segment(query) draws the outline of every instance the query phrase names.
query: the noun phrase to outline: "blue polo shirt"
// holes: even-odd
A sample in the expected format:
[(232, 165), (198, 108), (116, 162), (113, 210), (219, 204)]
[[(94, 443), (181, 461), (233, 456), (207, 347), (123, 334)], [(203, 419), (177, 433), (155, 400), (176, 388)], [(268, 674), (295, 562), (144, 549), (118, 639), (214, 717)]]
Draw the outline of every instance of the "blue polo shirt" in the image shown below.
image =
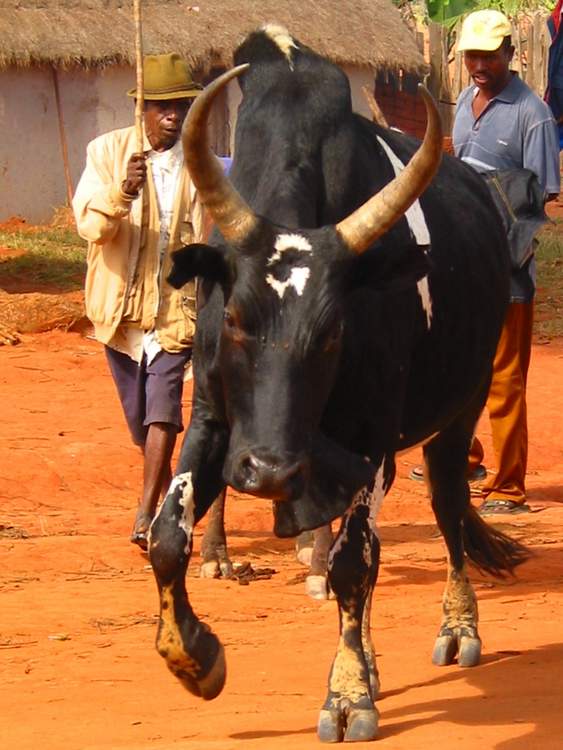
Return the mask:
[[(558, 194), (560, 190), (559, 137), (556, 124), (549, 108), (514, 72), (510, 82), (498, 95), (491, 100), (478, 118), (473, 116), (472, 103), (478, 91), (477, 86), (469, 86), (461, 92), (457, 103), (452, 136), (455, 155), (481, 173), (492, 170), (527, 168), (535, 173), (542, 188), (549, 194)], [(533, 259), (529, 265), (512, 274), (511, 287), (511, 298), (513, 302), (530, 302), (534, 295), (535, 279), (535, 265)]]
[(536, 174), (541, 185), (547, 193), (558, 194), (560, 189), (559, 158), (559, 138), (556, 124), (549, 108), (515, 73), (502, 92), (492, 99), (478, 118), (474, 117), (471, 104), (478, 91), (477, 87), (471, 86), (462, 91), (457, 103), (452, 136), (456, 155), (480, 172), (496, 169), (528, 168)]

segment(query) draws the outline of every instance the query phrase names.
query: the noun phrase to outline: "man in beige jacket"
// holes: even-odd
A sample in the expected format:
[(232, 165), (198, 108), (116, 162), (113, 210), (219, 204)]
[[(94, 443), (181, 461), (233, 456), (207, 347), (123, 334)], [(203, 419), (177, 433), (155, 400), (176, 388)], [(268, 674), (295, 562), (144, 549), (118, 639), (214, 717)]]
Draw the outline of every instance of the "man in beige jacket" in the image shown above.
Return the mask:
[[(190, 104), (201, 87), (193, 82), (186, 63), (176, 54), (146, 56), (144, 63), (144, 151), (136, 154), (135, 127), (112, 131), (95, 139), (88, 145), (86, 166), (72, 202), (79, 234), (88, 241), (88, 265), (86, 281), (86, 311), (95, 328), (96, 338), (103, 343), (133, 441), (142, 448), (144, 456), (143, 486), (131, 539), (143, 549), (147, 548), (147, 533), (160, 497), (165, 493), (171, 479), (171, 458), (177, 435), (183, 429), (181, 403), (184, 372), (190, 359), (195, 323), (195, 292), (193, 282), (176, 291), (166, 282), (171, 266), (171, 253), (184, 245), (203, 240), (204, 224), (202, 207), (184, 163), (180, 134)], [(127, 93), (134, 98), (135, 89)]]

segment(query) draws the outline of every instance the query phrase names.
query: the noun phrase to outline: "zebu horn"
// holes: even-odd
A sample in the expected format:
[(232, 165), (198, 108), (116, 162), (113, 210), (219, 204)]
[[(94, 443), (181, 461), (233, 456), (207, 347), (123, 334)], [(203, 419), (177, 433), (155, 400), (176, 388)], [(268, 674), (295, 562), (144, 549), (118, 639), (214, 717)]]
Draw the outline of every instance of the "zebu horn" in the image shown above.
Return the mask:
[(210, 109), (215, 98), (228, 82), (249, 68), (248, 63), (229, 70), (210, 83), (194, 101), (183, 124), (182, 139), (185, 161), (191, 177), (201, 199), (224, 238), (235, 245), (243, 242), (257, 222), (255, 214), (225, 175), (222, 166), (210, 148), (207, 130), (207, 121)]
[(442, 154), (442, 128), (439, 114), (434, 100), (426, 88), (419, 83), (419, 88), (425, 104), (427, 113), (427, 126), (423, 142), (408, 164), (393, 180), (355, 211), (336, 225), (337, 230), (350, 250), (358, 254), (362, 253), (374, 242), (391, 228), (429, 185), (439, 166)]

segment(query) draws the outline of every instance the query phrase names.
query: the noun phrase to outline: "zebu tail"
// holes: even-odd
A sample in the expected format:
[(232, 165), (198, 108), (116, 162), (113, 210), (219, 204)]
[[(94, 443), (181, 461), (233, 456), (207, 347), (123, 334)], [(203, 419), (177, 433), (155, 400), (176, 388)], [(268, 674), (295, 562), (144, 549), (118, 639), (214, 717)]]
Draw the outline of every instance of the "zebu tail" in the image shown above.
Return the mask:
[(463, 527), (463, 538), (465, 550), (468, 557), (480, 571), (489, 573), (499, 578), (503, 578), (508, 574), (513, 574), (515, 568), (531, 557), (531, 551), (519, 542), (489, 525), (479, 516), (478, 512), (474, 507), (470, 506), (465, 517)]

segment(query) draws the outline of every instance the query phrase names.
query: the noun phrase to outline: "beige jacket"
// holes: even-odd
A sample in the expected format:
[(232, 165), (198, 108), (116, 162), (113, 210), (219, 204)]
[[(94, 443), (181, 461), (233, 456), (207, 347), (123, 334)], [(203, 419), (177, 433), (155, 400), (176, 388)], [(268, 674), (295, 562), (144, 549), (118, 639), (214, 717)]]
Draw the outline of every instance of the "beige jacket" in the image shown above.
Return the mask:
[[(88, 145), (86, 166), (75, 192), (73, 207), (79, 235), (88, 241), (87, 270), (85, 294), (87, 315), (94, 325), (97, 339), (109, 344), (120, 326), (132, 326), (145, 331), (156, 330), (160, 345), (168, 352), (176, 352), (192, 344), (195, 327), (195, 285), (192, 281), (179, 290), (174, 289), (165, 281), (171, 269), (171, 253), (183, 245), (202, 240), (204, 229), (203, 209), (187, 171), (183, 166), (178, 182), (168, 248), (164, 256), (159, 280), (158, 268), (159, 212), (149, 163), (147, 180), (139, 198), (131, 199), (121, 189), (129, 158), (136, 150), (135, 127), (128, 127), (99, 136)], [(145, 136), (144, 151), (150, 150), (150, 144)]]

